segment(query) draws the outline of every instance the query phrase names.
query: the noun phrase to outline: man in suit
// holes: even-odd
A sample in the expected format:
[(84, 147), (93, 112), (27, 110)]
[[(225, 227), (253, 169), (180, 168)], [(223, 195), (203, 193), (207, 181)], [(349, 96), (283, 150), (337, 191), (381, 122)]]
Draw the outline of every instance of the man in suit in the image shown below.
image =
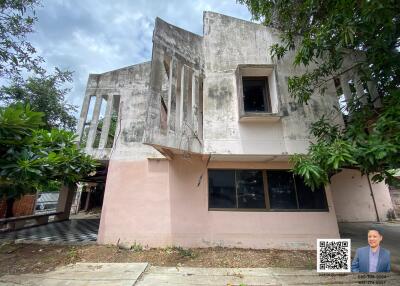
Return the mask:
[(383, 238), (383, 234), (381, 229), (373, 227), (369, 229), (368, 234), (368, 242), (369, 246), (364, 247), (356, 249), (356, 254), (354, 259), (352, 263), (352, 272), (390, 272), (390, 252), (379, 245)]

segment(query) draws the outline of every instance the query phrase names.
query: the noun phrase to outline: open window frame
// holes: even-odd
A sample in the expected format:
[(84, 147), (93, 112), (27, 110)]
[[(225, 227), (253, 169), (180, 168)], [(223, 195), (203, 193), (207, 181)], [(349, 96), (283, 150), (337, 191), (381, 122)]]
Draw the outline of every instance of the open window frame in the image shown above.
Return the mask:
[[(235, 72), (236, 77), (237, 95), (238, 95), (239, 121), (270, 121), (274, 122), (280, 120), (281, 116), (279, 112), (279, 104), (276, 79), (276, 65), (238, 65), (238, 66)], [(254, 112), (245, 110), (244, 93), (244, 86), (243, 81), (247, 80), (254, 80), (265, 81), (265, 86), (264, 84), (266, 100), (265, 101), (264, 111), (258, 111)]]

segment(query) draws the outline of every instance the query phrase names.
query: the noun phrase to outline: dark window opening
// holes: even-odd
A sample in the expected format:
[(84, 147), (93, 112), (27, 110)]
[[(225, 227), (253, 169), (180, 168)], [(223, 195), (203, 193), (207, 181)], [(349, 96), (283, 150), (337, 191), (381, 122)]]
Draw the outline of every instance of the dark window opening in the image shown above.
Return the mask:
[(243, 96), (244, 112), (270, 112), (271, 108), (270, 107), (269, 97), (268, 78), (264, 77), (254, 78), (250, 78), (244, 77), (242, 78), (243, 86)]
[(164, 100), (161, 96), (161, 107), (160, 118), (160, 122), (161, 130), (162, 130), (166, 131), (168, 126), (167, 118), (168, 114), (168, 110)]
[(258, 170), (237, 170), (236, 173), (237, 198), (238, 202), (238, 208), (265, 208), (265, 198), (263, 182), (263, 178), (262, 171)]
[(290, 172), (284, 171), (267, 171), (268, 183), (268, 189), (269, 193), (270, 205), (271, 209), (297, 209), (297, 204), (296, 193), (293, 176)]
[(289, 170), (222, 170), (208, 169), (209, 189), (209, 209), (236, 209), (243, 210), (247, 209), (270, 210), (276, 211), (277, 210), (300, 211), (304, 210), (323, 211), (328, 211), (328, 207), (325, 192), (323, 187), (313, 191), (307, 187), (301, 177), (295, 176)]
[(209, 170), (208, 174), (209, 184), (209, 204), (210, 208), (236, 208), (236, 199), (235, 176), (235, 170)]
[(299, 209), (327, 209), (328, 207), (326, 199), (326, 196), (323, 187), (316, 189), (313, 191), (308, 187), (307, 187), (302, 179), (298, 176), (294, 176), (296, 185), (296, 190), (297, 192)]

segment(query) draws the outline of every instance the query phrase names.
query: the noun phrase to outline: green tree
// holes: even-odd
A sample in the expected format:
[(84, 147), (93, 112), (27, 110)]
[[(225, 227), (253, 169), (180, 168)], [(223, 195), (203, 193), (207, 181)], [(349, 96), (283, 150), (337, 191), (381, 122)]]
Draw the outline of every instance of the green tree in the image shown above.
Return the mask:
[(69, 88), (65, 88), (64, 84), (72, 81), (72, 73), (68, 71), (61, 71), (56, 68), (55, 73), (51, 75), (44, 75), (33, 77), (29, 77), (25, 82), (17, 81), (8, 87), (2, 87), (0, 90), (0, 97), (2, 102), (8, 105), (14, 103), (21, 102), (25, 105), (29, 104), (33, 110), (43, 112), (44, 127), (45, 129), (58, 128), (74, 130), (76, 125), (76, 119), (74, 114), (77, 110), (76, 106), (74, 106), (66, 102), (65, 96), (70, 90)]
[(40, 65), (43, 60), (41, 57), (35, 55), (36, 51), (34, 48), (26, 38), (27, 35), (33, 32), (33, 25), (37, 19), (35, 15), (35, 8), (40, 4), (40, 0), (0, 0), (0, 78), (14, 79), (18, 78), (21, 79), (21, 73), (23, 70), (30, 71), (40, 74), (44, 72)]
[[(303, 65), (309, 67), (308, 71), (300, 76), (289, 77), (288, 88), (292, 96), (302, 103), (307, 103), (313, 93), (324, 94), (326, 82), (337, 78), (346, 71), (343, 67), (348, 54), (357, 55), (358, 59), (351, 68), (359, 77), (361, 82), (373, 81), (378, 88), (378, 98), (369, 91), (361, 99), (354, 96), (346, 103), (344, 115), (346, 122), (346, 127), (331, 125), (329, 118), (322, 118), (312, 126), (311, 132), (313, 139), (308, 154), (296, 154), (292, 159), (294, 172), (304, 177), (306, 184), (314, 188), (319, 185), (328, 183), (330, 176), (345, 168), (357, 168), (364, 174), (374, 174), (373, 181), (386, 181), (393, 184), (398, 183), (391, 170), (400, 168), (400, 46), (400, 2), (395, 0), (370, 1), (366, 0), (357, 1), (347, 0), (302, 1), (276, 0), (238, 0), (248, 7), (254, 18), (266, 25), (274, 27), (281, 31), (281, 43), (271, 46), (270, 54), (278, 60), (285, 56), (288, 51), (295, 51), (293, 66)], [(317, 67), (311, 68), (317, 62)], [(376, 102), (382, 101), (381, 105)]]
[(0, 197), (6, 198), (12, 205), (13, 199), (24, 194), (43, 190), (47, 185), (62, 184), (72, 185), (76, 183), (83, 177), (88, 175), (95, 170), (96, 163), (93, 159), (78, 148), (75, 141), (76, 137), (72, 132), (56, 129), (49, 130), (39, 129), (44, 124), (42, 118), (45, 114), (38, 112), (32, 111), (29, 106), (25, 106), (21, 103), (7, 107), (0, 107)]

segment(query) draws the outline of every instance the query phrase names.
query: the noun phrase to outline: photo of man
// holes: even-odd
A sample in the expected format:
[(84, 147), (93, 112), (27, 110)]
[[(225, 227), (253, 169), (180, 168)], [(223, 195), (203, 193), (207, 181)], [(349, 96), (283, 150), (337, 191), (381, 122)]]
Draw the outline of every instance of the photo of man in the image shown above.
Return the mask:
[(380, 246), (380, 244), (383, 238), (383, 234), (382, 230), (378, 227), (371, 227), (368, 232), (368, 242), (369, 246), (358, 248), (354, 259), (352, 262), (352, 272), (390, 272), (390, 252), (384, 248)]

